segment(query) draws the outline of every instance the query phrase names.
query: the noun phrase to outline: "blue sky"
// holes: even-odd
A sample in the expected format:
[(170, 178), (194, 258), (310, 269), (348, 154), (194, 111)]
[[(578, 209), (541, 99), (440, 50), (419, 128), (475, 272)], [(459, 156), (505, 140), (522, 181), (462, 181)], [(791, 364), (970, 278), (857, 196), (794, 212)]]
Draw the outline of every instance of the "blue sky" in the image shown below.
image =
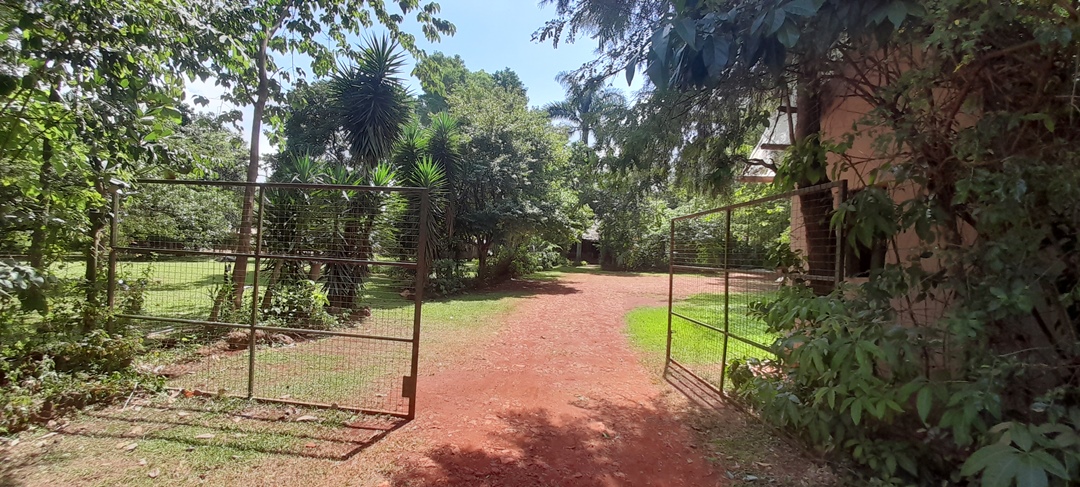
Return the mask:
[[(564, 98), (564, 89), (554, 80), (557, 73), (575, 69), (585, 62), (595, 57), (595, 44), (589, 39), (582, 39), (574, 44), (561, 44), (555, 50), (548, 41), (542, 44), (531, 42), (532, 33), (556, 16), (552, 6), (541, 8), (536, 0), (441, 0), (440, 4), (442, 8), (441, 17), (455, 24), (458, 33), (452, 37), (444, 37), (441, 42), (431, 43), (424, 40), (415, 22), (408, 20), (402, 28), (418, 37), (418, 46), (429, 53), (441, 51), (449, 55), (460, 55), (469, 69), (492, 72), (508, 67), (518, 74), (527, 88), (531, 106), (540, 106)], [(212, 112), (226, 111), (236, 108), (220, 101), (220, 90), (211, 83), (194, 83), (188, 88), (189, 95), (202, 95), (210, 99), (212, 103), (200, 110)], [(251, 107), (240, 107), (244, 115), (245, 137), (250, 125)], [(283, 67), (306, 61), (290, 57), (289, 61), (279, 58), (277, 63)], [(264, 154), (275, 152), (264, 137), (259, 150)], [(420, 91), (419, 81), (409, 76), (409, 85), (415, 93)], [(629, 93), (625, 80), (619, 79), (613, 85)], [(640, 81), (636, 81), (633, 89), (640, 89)], [(413, 61), (410, 57), (409, 72)]]

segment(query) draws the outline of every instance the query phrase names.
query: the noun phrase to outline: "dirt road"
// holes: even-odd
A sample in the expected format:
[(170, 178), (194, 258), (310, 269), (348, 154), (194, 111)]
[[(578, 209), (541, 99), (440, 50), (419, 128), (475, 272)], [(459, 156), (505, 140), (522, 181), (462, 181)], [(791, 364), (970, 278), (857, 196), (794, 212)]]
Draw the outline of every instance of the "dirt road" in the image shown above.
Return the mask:
[(635, 307), (666, 304), (667, 277), (659, 275), (637, 276), (572, 273), (555, 282), (513, 283), (535, 292), (516, 307), (493, 338), (421, 373), (418, 419), (407, 428), (426, 448), (419, 451), (399, 452), (393, 485), (531, 486), (536, 485), (627, 486), (722, 486), (722, 476), (703, 456), (687, 426), (678, 419), (683, 399), (643, 366), (625, 334), (624, 314)]

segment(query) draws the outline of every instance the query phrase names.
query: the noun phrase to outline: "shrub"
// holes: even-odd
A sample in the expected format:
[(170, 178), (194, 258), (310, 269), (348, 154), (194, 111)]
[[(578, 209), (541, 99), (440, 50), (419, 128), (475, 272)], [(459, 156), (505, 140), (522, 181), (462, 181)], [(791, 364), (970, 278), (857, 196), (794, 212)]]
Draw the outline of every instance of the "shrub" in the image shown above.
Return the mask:
[(466, 267), (456, 260), (450, 259), (439, 259), (434, 262), (433, 267), (433, 274), (428, 283), (428, 289), (438, 296), (445, 296), (455, 294), (463, 291), (469, 288), (473, 285), (472, 279), (466, 275)]
[[(261, 315), (265, 320), (278, 322), (287, 327), (308, 329), (327, 330), (339, 326), (338, 320), (326, 311), (326, 307), (329, 303), (326, 293), (312, 280), (300, 280), (295, 282), (279, 283), (274, 290), (271, 301), (270, 306), (262, 310)], [(246, 307), (250, 313), (250, 303)]]

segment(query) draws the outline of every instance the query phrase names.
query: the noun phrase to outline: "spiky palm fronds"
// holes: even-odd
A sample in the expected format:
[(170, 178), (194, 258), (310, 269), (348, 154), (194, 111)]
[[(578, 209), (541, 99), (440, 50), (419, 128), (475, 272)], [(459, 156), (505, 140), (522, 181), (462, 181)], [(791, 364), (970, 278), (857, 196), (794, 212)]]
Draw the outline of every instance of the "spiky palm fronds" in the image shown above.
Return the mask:
[[(590, 144), (590, 136), (605, 124), (618, 119), (623, 115), (627, 105), (626, 99), (619, 91), (605, 87), (596, 81), (581, 82), (566, 73), (561, 73), (556, 79), (566, 88), (567, 100), (551, 103), (544, 107), (550, 118), (569, 122), (585, 144)], [(603, 137), (596, 137), (598, 143)]]
[(360, 167), (371, 167), (391, 154), (394, 145), (411, 116), (411, 100), (401, 77), (404, 61), (404, 57), (397, 43), (384, 36), (380, 38), (371, 38), (361, 50), (359, 59), (349, 67), (342, 68), (333, 76), (331, 90), (337, 106), (342, 125), (348, 136), (353, 165)]
[(404, 126), (400, 138), (395, 142), (391, 160), (395, 166), (405, 171), (409, 170), (416, 165), (419, 160), (427, 153), (428, 149), (429, 138), (427, 132), (420, 126), (418, 121), (414, 119)]

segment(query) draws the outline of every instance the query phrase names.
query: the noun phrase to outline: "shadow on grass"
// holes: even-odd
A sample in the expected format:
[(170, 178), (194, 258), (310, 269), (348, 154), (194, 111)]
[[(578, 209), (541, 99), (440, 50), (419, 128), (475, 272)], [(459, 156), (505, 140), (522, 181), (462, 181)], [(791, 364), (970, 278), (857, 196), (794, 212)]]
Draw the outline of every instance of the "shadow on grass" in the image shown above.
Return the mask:
[(242, 410), (223, 410), (209, 402), (205, 406), (163, 405), (143, 408), (139, 411), (111, 409), (85, 412), (83, 424), (56, 430), (60, 435), (77, 436), (120, 442), (162, 442), (158, 449), (177, 453), (211, 447), (242, 453), (255, 453), (340, 461), (349, 459), (409, 423), (407, 419), (385, 416), (353, 416), (345, 411), (323, 410), (298, 410), (277, 405), (254, 403)]
[(429, 486), (443, 485), (498, 486), (597, 485), (718, 485), (721, 475), (689, 445), (677, 418), (658, 399), (618, 403), (603, 399), (580, 399), (573, 404), (587, 411), (585, 415), (556, 414), (546, 409), (523, 407), (494, 415), (506, 426), (489, 434), (489, 447), (462, 448), (448, 441), (423, 453), (427, 458), (408, 462), (392, 481), (393, 485)]
[(425, 302), (442, 303), (488, 301), (511, 297), (516, 298), (553, 295), (566, 295), (580, 293), (579, 289), (567, 285), (556, 280), (547, 280), (526, 278), (510, 280), (488, 287), (469, 291), (461, 294), (425, 299)]
[(567, 274), (589, 274), (622, 277), (632, 277), (651, 276), (666, 275), (667, 273), (661, 270), (655, 271), (629, 271), (607, 270), (595, 265), (587, 266), (564, 266), (548, 271), (542, 271), (528, 277), (538, 276), (540, 279), (551, 278), (546, 276), (555, 275), (560, 273)]

